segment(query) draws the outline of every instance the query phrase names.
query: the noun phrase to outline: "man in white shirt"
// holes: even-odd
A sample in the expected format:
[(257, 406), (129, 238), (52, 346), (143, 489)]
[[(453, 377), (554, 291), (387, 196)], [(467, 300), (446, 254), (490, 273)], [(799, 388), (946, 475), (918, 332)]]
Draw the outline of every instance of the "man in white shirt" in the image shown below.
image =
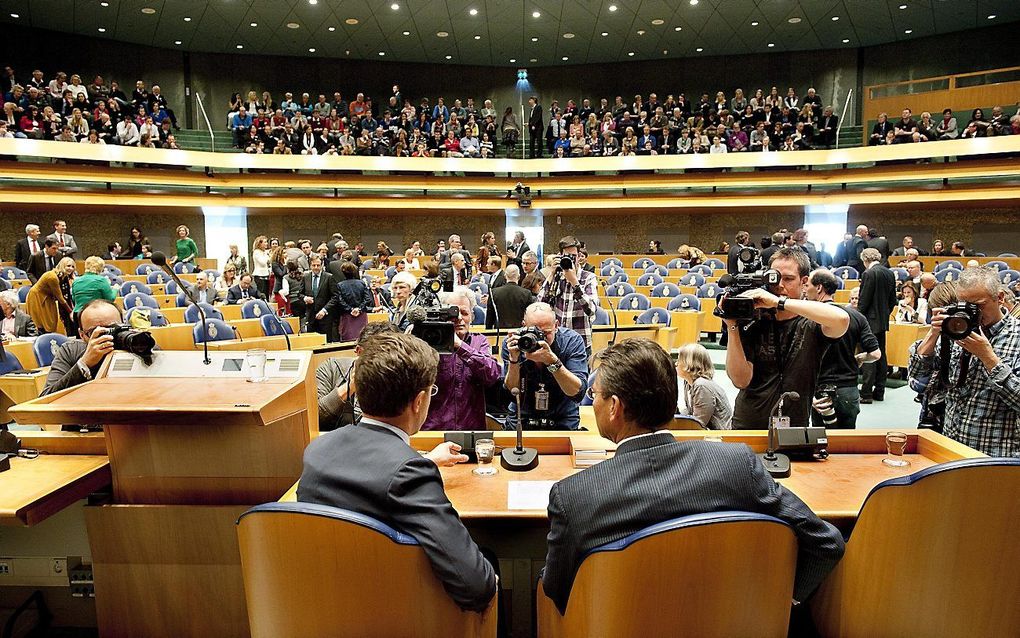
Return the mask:
[(140, 133), (138, 127), (130, 116), (125, 116), (117, 125), (117, 143), (124, 146), (133, 146), (137, 145), (140, 138)]
[(17, 242), (15, 253), (15, 266), (22, 270), (28, 270), (30, 260), (31, 256), (39, 252), (42, 248), (42, 242), (39, 240), (41, 232), (39, 226), (35, 224), (28, 224), (25, 228), (25, 232), (26, 236)]

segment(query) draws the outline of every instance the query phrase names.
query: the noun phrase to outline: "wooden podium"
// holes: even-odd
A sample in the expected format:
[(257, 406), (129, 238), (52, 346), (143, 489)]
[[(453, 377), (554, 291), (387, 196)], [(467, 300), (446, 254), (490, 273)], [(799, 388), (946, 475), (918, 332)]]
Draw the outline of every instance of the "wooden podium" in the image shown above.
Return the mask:
[(210, 352), (211, 364), (203, 364), (201, 352), (159, 351), (149, 366), (130, 353), (114, 352), (92, 382), (19, 405), (10, 412), (21, 422), (40, 424), (103, 424), (113, 483), (113, 504), (86, 508), (86, 521), (93, 558), (98, 622), (101, 636), (249, 636), (249, 631), (235, 526), (235, 519), (251, 505), (277, 500), (301, 476), (303, 452), (317, 423), (317, 415), (308, 413), (308, 405), (316, 405), (314, 377), (309, 381), (311, 352), (268, 351), (265, 382), (249, 383), (244, 352)]

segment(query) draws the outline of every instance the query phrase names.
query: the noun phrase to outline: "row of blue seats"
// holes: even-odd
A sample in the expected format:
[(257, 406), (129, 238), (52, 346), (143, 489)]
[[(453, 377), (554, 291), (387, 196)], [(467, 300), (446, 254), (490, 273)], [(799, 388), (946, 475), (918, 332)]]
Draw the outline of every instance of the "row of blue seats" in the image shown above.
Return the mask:
[[(715, 258), (708, 259), (700, 266), (689, 267), (689, 261), (678, 258), (674, 258), (667, 264), (666, 268), (671, 269), (699, 268), (701, 266), (707, 266), (712, 269), (719, 270), (725, 269), (726, 265), (720, 260)], [(631, 268), (642, 269), (657, 265), (655, 261), (647, 257), (640, 257), (633, 262)], [(613, 257), (602, 260), (599, 267), (604, 270), (611, 266), (618, 268), (624, 268), (624, 263), (618, 258)], [(1009, 267), (1002, 261), (992, 261), (985, 265), (995, 265), (1000, 271)], [(956, 260), (948, 260), (944, 262), (940, 262), (939, 267), (944, 263), (954, 264), (962, 269), (962, 263)], [(1002, 258), (1017, 258), (1015, 253), (1002, 253), (996, 256)], [(978, 257), (985, 257), (985, 254), (977, 254)]]
[[(171, 279), (161, 268), (150, 263), (138, 265), (134, 274), (147, 276), (148, 283), (165, 283)], [(7, 266), (0, 269), (0, 278), (10, 281), (27, 279), (29, 275), (23, 270), (13, 266)], [(190, 274), (196, 272), (200, 269), (190, 264), (176, 263), (173, 270), (178, 274)], [(122, 270), (110, 264), (104, 264), (104, 274), (113, 277), (122, 277), (124, 274)], [(220, 277), (220, 271), (213, 269), (206, 269), (205, 272), (214, 278)]]

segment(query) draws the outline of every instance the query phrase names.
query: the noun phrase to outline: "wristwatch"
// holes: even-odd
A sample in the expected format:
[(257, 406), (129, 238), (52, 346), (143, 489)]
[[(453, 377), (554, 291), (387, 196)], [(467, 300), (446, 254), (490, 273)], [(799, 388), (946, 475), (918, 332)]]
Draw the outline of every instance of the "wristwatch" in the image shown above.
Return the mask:
[(562, 362), (558, 361), (555, 363), (547, 366), (547, 370), (552, 374), (554, 374), (560, 370), (563, 366)]
[(778, 299), (777, 310), (781, 312), (785, 310), (785, 304), (788, 300), (788, 296), (780, 295)]

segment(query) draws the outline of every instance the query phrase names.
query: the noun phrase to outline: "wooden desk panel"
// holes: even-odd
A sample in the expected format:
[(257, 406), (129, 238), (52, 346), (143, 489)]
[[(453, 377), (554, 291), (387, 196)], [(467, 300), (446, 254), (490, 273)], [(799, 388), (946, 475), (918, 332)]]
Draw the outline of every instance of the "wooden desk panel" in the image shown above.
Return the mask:
[(909, 363), (909, 348), (916, 340), (921, 339), (929, 332), (930, 326), (925, 324), (899, 323), (892, 322), (886, 337), (886, 347), (889, 366), (907, 367)]
[(35, 356), (33, 348), (33, 341), (25, 341), (20, 340), (4, 344), (4, 351), (16, 357), (24, 369), (34, 369), (38, 367), (38, 362)]
[(7, 412), (8, 408), (22, 402), (37, 398), (45, 385), (46, 378), (49, 372), (49, 366), (29, 374), (10, 374), (0, 376), (0, 423), (7, 422), (11, 420)]
[[(253, 348), (264, 348), (268, 350), (287, 350), (287, 342), (283, 336), (261, 336), (242, 340), (229, 340), (209, 342), (209, 350), (244, 351)], [(296, 350), (309, 349), (325, 345), (326, 341), (326, 335), (314, 333), (290, 335), (291, 349)], [(202, 350), (202, 344), (194, 344), (194, 350)]]
[(110, 466), (106, 456), (80, 455), (50, 455), (44, 454), (35, 459), (11, 458), (11, 470), (3, 473), (0, 477), (3, 487), (0, 491), (0, 524), (5, 526), (34, 525), (111, 482)]

